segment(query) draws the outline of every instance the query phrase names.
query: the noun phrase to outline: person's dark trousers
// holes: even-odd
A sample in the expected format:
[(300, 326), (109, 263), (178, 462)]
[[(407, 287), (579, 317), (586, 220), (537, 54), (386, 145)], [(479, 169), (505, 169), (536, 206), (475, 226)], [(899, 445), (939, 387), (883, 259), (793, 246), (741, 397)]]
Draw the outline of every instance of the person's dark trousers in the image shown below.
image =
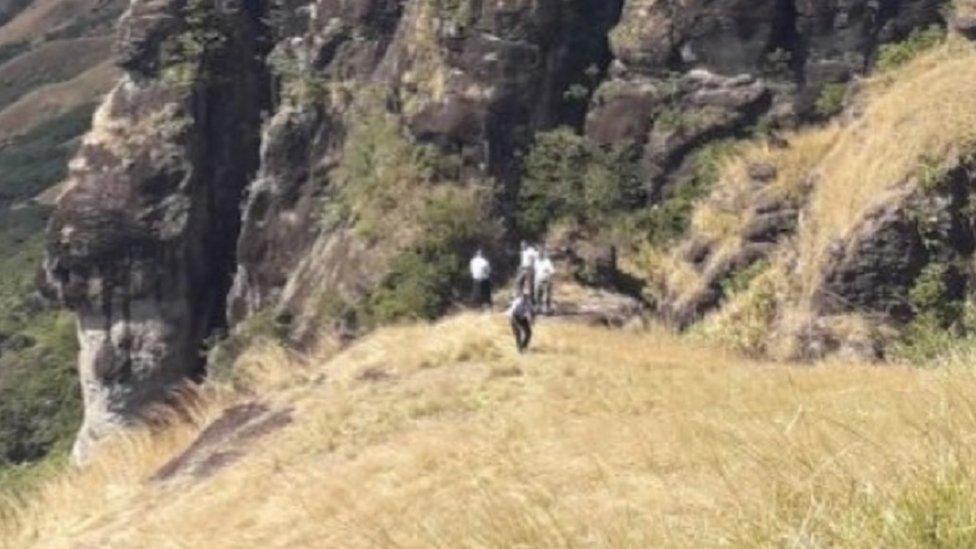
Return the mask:
[(528, 318), (515, 316), (511, 318), (512, 329), (516, 340), (517, 350), (521, 353), (526, 350), (531, 340), (532, 334), (532, 330), (531, 323)]
[(472, 305), (476, 306), (481, 304), (481, 284), (483, 281), (472, 279), (471, 300)]
[(493, 305), (492, 292), (492, 284), (489, 278), (481, 281), (476, 281), (477, 291), (477, 304), (486, 308), (491, 309)]
[(536, 304), (541, 306), (545, 314), (552, 314), (553, 311), (552, 306), (552, 283), (551, 279), (546, 281), (542, 281), (537, 284), (536, 291)]

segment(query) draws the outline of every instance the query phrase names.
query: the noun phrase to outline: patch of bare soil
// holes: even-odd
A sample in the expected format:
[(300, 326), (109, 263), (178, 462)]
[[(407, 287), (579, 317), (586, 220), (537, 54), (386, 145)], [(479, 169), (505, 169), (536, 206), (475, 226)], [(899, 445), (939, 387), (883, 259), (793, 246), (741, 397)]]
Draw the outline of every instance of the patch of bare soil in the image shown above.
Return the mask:
[(255, 401), (229, 408), (218, 418), (205, 428), (191, 445), (160, 468), (150, 479), (154, 482), (163, 482), (179, 476), (189, 476), (197, 480), (201, 480), (234, 463), (246, 453), (248, 443), (281, 429), (292, 422), (292, 409), (272, 410), (266, 405)]

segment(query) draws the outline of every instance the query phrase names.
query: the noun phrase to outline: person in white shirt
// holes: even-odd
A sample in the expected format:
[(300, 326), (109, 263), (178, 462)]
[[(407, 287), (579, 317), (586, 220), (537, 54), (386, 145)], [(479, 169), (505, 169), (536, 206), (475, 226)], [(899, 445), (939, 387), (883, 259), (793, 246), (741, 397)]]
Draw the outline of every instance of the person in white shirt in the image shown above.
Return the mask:
[(549, 315), (553, 314), (552, 299), (553, 277), (555, 273), (555, 269), (552, 261), (547, 251), (544, 249), (540, 258), (536, 261), (534, 270), (535, 286), (535, 304), (541, 307), (543, 314)]
[(520, 295), (524, 292), (528, 293), (530, 300), (534, 301), (535, 273), (535, 265), (539, 257), (538, 250), (532, 245), (525, 241), (521, 241), (520, 262), (518, 273), (516, 279), (516, 293)]
[(492, 296), (491, 267), (489, 262), (485, 257), (483, 251), (479, 249), (471, 260), (470, 265), (470, 269), (472, 281), (472, 300), (474, 304), (490, 310), (493, 304)]
[(510, 322), (516, 342), (517, 349), (519, 353), (524, 353), (527, 349), (532, 337), (532, 324), (534, 320), (534, 314), (530, 292), (525, 291), (517, 293), (515, 299), (509, 308), (506, 313), (510, 320)]

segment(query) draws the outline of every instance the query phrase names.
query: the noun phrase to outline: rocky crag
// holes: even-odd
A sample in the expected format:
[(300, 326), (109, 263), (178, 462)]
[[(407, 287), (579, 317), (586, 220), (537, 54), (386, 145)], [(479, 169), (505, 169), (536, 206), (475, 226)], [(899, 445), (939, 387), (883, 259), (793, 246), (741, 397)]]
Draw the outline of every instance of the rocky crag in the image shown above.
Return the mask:
[[(476, 242), (500, 243), (513, 238), (525, 157), (539, 133), (566, 125), (599, 147), (621, 151), (638, 167), (641, 207), (660, 203), (686, 184), (696, 152), (715, 140), (791, 128), (832, 115), (826, 103), (872, 67), (880, 44), (906, 38), (913, 30), (945, 24), (941, 1), (929, 0), (828, 2), (816, 0), (729, 0), (674, 3), (657, 0), (378, 0), (295, 2), (176, 0), (135, 0), (120, 25), (117, 47), (125, 74), (101, 107), (75, 161), (51, 227), (44, 276), (47, 291), (77, 313), (86, 417), (75, 452), (82, 459), (97, 438), (133, 419), (180, 381), (204, 372), (204, 342), (227, 329), (239, 333), (257, 318), (266, 318), (295, 342), (307, 341), (323, 330), (338, 334), (397, 313), (383, 296), (401, 297), (403, 288), (454, 280), (437, 269), (410, 279), (403, 265), (422, 270), (438, 245), (464, 256)], [(451, 296), (423, 306), (425, 314), (437, 314)]]

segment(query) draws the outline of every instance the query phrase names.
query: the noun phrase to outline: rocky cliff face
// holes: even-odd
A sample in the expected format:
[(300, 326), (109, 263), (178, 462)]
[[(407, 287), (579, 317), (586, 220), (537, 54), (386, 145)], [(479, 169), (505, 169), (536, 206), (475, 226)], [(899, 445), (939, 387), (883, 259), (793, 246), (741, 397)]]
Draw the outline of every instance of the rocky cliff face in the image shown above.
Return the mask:
[(222, 3), (220, 9), (201, 3), (135, 1), (119, 26), (120, 63), (126, 73), (96, 114), (93, 127), (71, 165), (69, 180), (49, 229), (50, 241), (45, 269), (49, 290), (78, 314), (79, 360), (86, 409), (84, 424), (75, 448), (77, 457), (83, 457), (93, 439), (137, 416), (146, 404), (163, 399), (175, 383), (203, 372), (201, 341), (225, 322), (223, 312), (233, 264), (243, 191), (256, 170), (260, 114), (268, 88), (261, 62), (261, 16), (259, 7), (242, 3)]
[(640, 160), (650, 201), (659, 200), (666, 187), (679, 185), (688, 155), (712, 139), (737, 135), (756, 125), (791, 126), (816, 116), (814, 105), (824, 89), (868, 69), (878, 44), (942, 19), (936, 0), (826, 2), (814, 0), (723, 0), (676, 3), (653, 0), (504, 0), (379, 0), (291, 2), (180, 0), (135, 0), (121, 24), (118, 47), (126, 74), (105, 102), (76, 160), (49, 233), (46, 285), (78, 318), (87, 417), (76, 450), (83, 457), (90, 442), (165, 396), (176, 381), (202, 373), (201, 342), (228, 324), (238, 324), (260, 312), (273, 309), (299, 339), (315, 333), (323, 300), (363, 301), (384, 281), (396, 252), (416, 247), (416, 238), (399, 235), (403, 227), (383, 227), (382, 236), (365, 237), (343, 201), (348, 161), (361, 127), (374, 118), (395, 128), (396, 137), (435, 161), (418, 179), (434, 193), (460, 186), (485, 190), (492, 198), (489, 211), (508, 225), (520, 184), (521, 160), (537, 132), (566, 124), (604, 145), (632, 150)]
[(853, 77), (868, 70), (879, 44), (905, 37), (911, 30), (941, 21), (940, 2), (933, 0), (886, 2), (867, 0), (840, 3), (815, 1), (745, 0), (683, 2), (680, 6), (655, 0), (632, 0), (626, 3), (620, 22), (610, 35), (614, 58), (608, 78), (600, 85), (587, 119), (587, 133), (600, 143), (632, 142), (639, 147), (653, 197), (660, 197), (660, 190), (678, 170), (690, 151), (714, 139), (738, 135), (759, 124), (769, 127), (792, 127), (800, 122), (821, 116), (815, 105), (826, 89), (847, 84)]

